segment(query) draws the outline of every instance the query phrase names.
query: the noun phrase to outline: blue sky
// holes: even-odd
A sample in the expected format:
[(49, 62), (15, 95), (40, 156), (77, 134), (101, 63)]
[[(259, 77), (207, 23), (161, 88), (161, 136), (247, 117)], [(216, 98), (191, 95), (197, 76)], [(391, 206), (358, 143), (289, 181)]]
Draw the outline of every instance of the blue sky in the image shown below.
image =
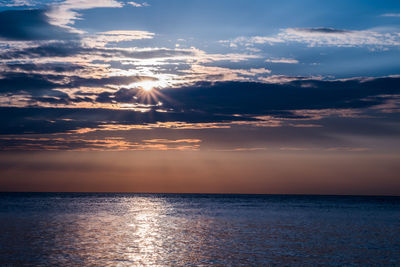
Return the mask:
[[(261, 50), (256, 53), (250, 51), (241, 46), (234, 48), (221, 46), (220, 40), (233, 40), (238, 37), (273, 36), (288, 28), (328, 28), (357, 31), (370, 31), (386, 34), (398, 34), (400, 31), (399, 16), (386, 16), (390, 14), (398, 14), (400, 10), (399, 1), (338, 1), (327, 3), (319, 1), (203, 1), (151, 1), (147, 7), (136, 8), (132, 6), (110, 9), (90, 9), (82, 12), (84, 19), (76, 22), (76, 27), (92, 32), (123, 29), (127, 30), (136, 29), (152, 32), (156, 34), (155, 38), (146, 43), (156, 46), (173, 47), (177, 42), (183, 47), (195, 46), (208, 52), (233, 53), (251, 53), (260, 55), (260, 59), (248, 63), (249, 67), (268, 66), (276, 75), (318, 75), (340, 77), (393, 75), (400, 68), (400, 63), (394, 59), (399, 52), (398, 46), (377, 44), (359, 45), (350, 45), (342, 44), (312, 47), (308, 43), (300, 42), (288, 42), (273, 44), (259, 44), (252, 47)], [(297, 66), (291, 66), (279, 64), (265, 64), (265, 58), (294, 58), (300, 61)], [(186, 41), (176, 41), (182, 38)]]
[[(163, 1), (134, 2), (130, 1), (110, 1), (98, 2), (89, 6), (82, 1), (70, 1), (68, 10), (75, 13), (63, 27), (79, 30), (82, 36), (108, 31), (143, 31), (155, 34), (149, 39), (128, 41), (108, 44), (108, 46), (131, 47), (163, 47), (171, 49), (178, 47), (187, 49), (194, 47), (208, 53), (253, 55), (254, 57), (242, 62), (207, 62), (208, 66), (221, 66), (234, 69), (265, 68), (271, 71), (270, 75), (305, 76), (320, 76), (332, 78), (348, 78), (358, 76), (376, 76), (395, 75), (400, 66), (399, 61), (394, 59), (399, 55), (400, 29), (400, 4), (396, 1), (337, 1), (333, 2), (307, 1)], [(33, 9), (54, 10), (55, 17), (61, 17), (66, 14), (57, 14), (57, 5), (62, 5), (64, 1), (2, 1), (1, 10), (16, 10)], [(307, 32), (304, 30), (321, 29), (326, 28), (348, 32), (338, 33)], [(253, 38), (279, 38), (275, 42), (265, 41), (254, 42)], [(292, 59), (292, 64), (284, 63), (283, 59)], [(58, 26), (57, 22), (49, 22)]]

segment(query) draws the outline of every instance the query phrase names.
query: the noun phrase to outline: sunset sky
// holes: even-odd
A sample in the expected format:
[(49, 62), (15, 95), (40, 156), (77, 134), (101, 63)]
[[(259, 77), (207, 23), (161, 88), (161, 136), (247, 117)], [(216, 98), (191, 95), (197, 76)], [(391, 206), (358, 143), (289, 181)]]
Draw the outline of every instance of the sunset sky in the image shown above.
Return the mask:
[(399, 0), (371, 1), (217, 0), (150, 0), (146, 1), (112, 0), (68, 0), (64, 1), (26, 0), (0, 0), (0, 191), (80, 191), (232, 193), (358, 194), (400, 195), (400, 4)]

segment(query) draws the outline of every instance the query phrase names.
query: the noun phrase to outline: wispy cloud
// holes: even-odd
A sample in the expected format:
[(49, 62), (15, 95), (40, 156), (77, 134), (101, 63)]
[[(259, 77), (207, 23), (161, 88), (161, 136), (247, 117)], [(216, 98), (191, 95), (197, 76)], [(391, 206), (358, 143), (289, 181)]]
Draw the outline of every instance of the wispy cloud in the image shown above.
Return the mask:
[(215, 151), (222, 152), (249, 152), (260, 151), (264, 151), (268, 149), (269, 148), (263, 147), (240, 147), (236, 148), (224, 149), (219, 149)]
[(49, 19), (46, 15), (45, 10), (37, 9), (20, 9), (16, 10), (8, 10), (0, 12), (0, 35), (0, 40), (4, 40), (19, 41), (17, 42), (3, 41), (1, 44), (6, 47), (17, 45), (20, 46), (25, 44), (21, 41), (34, 41), (57, 40), (69, 40), (77, 38), (77, 33), (73, 34), (67, 29), (56, 26), (49, 23)]
[(277, 35), (271, 36), (238, 37), (230, 42), (230, 45), (234, 47), (241, 46), (248, 46), (260, 44), (269, 44), (271, 45), (279, 43), (286, 43), (290, 42), (299, 43), (303, 43), (311, 47), (320, 46), (356, 47), (365, 46), (382, 46), (380, 47), (396, 46), (400, 45), (400, 32), (379, 32), (372, 30), (348, 30), (329, 28), (320, 27), (318, 28), (287, 28), (280, 31)]
[(276, 63), (293, 64), (298, 64), (299, 62), (298, 60), (290, 58), (280, 58), (278, 59), (268, 59), (264, 61), (267, 62), (272, 63)]
[(182, 72), (189, 73), (184, 76), (186, 81), (196, 82), (197, 81), (248, 81), (256, 79), (256, 77), (265, 77), (265, 75), (271, 73), (271, 70), (264, 68), (239, 69), (226, 68), (222, 67), (206, 66), (198, 64), (193, 64), (189, 70)]
[(326, 151), (330, 151), (345, 152), (366, 152), (370, 150), (369, 148), (361, 147), (330, 147), (332, 148), (327, 148)]
[(116, 8), (124, 6), (119, 2), (115, 0), (98, 0), (94, 1), (90, 0), (67, 0), (60, 3), (56, 3), (52, 5), (50, 9), (46, 14), (49, 18), (50, 23), (56, 26), (67, 28), (74, 31), (82, 32), (75, 29), (69, 25), (73, 25), (75, 20), (80, 19), (80, 15), (76, 10), (84, 10), (96, 8)]
[(146, 2), (140, 3), (132, 1), (128, 2), (127, 3), (127, 4), (135, 7), (146, 7), (151, 6)]
[(235, 48), (239, 46), (247, 46), (259, 44), (269, 44), (282, 43), (286, 42), (284, 40), (277, 37), (259, 36), (254, 36), (250, 37), (238, 37), (232, 40), (233, 41), (227, 40), (220, 40), (219, 42), (223, 44), (229, 44), (229, 46)]
[(310, 77), (300, 76), (295, 76), (277, 75), (269, 75), (271, 76), (263, 77), (259, 77), (258, 79), (263, 82), (267, 83), (280, 84), (284, 84), (297, 81), (308, 80), (321, 80), (324, 78), (321, 76), (314, 76)]
[(184, 143), (199, 143), (202, 141), (199, 139), (179, 139), (175, 140), (167, 139), (146, 139), (148, 140), (143, 140), (144, 143), (156, 143), (167, 144)]
[(199, 150), (201, 140), (194, 139), (174, 140), (157, 139), (151, 140), (145, 140), (141, 142), (128, 141), (120, 137), (111, 137), (100, 139), (91, 139), (75, 137), (50, 137), (52, 138), (44, 137), (0, 137), (0, 150), (16, 151), (20, 150), (27, 151), (48, 150), (49, 151), (59, 151), (63, 150), (68, 151), (126, 151), (130, 150), (151, 151), (167, 151), (171, 150), (180, 151), (185, 151), (190, 150), (194, 151)]
[(370, 30), (356, 31), (351, 31), (328, 28), (289, 28), (280, 33), (279, 36), (286, 41), (306, 43), (310, 46), (342, 46), (346, 47), (361, 46), (396, 46), (400, 45), (400, 33), (383, 33)]
[(34, 6), (38, 4), (38, 1), (32, 0), (3, 0), (1, 1), (0, 2), (0, 6), (11, 7), (32, 6)]
[(93, 47), (105, 46), (110, 43), (115, 43), (119, 42), (136, 40), (145, 39), (152, 39), (155, 34), (147, 31), (136, 31), (132, 30), (130, 31), (126, 30), (122, 31), (114, 31), (100, 32), (94, 35), (84, 37), (82, 41), (86, 46)]
[(385, 13), (387, 14), (383, 14), (380, 16), (387, 17), (400, 17), (400, 13)]

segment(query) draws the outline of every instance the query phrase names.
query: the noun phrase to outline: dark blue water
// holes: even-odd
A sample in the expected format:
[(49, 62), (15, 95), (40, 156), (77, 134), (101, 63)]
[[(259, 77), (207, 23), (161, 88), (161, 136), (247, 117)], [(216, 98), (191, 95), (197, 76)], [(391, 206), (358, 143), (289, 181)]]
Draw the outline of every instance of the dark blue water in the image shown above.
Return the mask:
[(297, 266), (314, 265), (337, 266), (365, 266), (400, 265), (400, 198), (390, 197), (289, 196), (273, 195), (218, 195), (106, 194), (12, 194), (2, 193), (0, 197), (0, 266), (207, 266), (249, 266), (284, 265)]

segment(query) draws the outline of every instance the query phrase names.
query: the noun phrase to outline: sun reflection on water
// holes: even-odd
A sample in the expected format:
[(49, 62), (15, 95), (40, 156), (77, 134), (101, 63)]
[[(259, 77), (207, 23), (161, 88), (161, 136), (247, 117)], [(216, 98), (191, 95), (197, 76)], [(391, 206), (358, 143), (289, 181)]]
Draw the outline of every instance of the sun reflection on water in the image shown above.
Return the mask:
[(163, 250), (163, 237), (159, 227), (162, 225), (162, 218), (168, 210), (168, 206), (165, 201), (146, 198), (140, 198), (142, 199), (137, 199), (133, 202), (129, 203), (129, 213), (131, 214), (128, 218), (128, 226), (131, 226), (132, 230), (131, 235), (131, 245), (127, 247), (127, 252), (125, 255), (129, 261), (144, 265), (150, 262), (154, 263), (159, 260), (160, 250)]
[[(206, 259), (210, 256), (198, 249), (200, 246), (207, 250), (205, 243), (212, 242), (213, 238), (204, 234), (210, 231), (210, 220), (200, 217), (195, 221), (177, 215), (176, 205), (163, 198), (143, 197), (121, 198), (117, 201), (101, 203), (108, 211), (82, 211), (80, 215), (65, 216), (62, 223), (52, 228), (56, 233), (63, 233), (51, 239), (55, 244), (51, 247), (56, 247), (62, 250), (64, 255), (74, 258), (74, 262), (78, 262), (83, 265), (142, 266), (165, 266), (166, 262), (179, 266), (191, 263), (200, 258)], [(58, 253), (46, 252), (45, 254), (50, 254), (51, 258), (45, 261), (57, 263), (66, 263), (67, 259)]]
[[(362, 265), (392, 265), (387, 259), (397, 259), (396, 247), (400, 239), (389, 238), (390, 233), (395, 232), (398, 227), (394, 219), (398, 217), (399, 208), (398, 201), (382, 209), (383, 202), (372, 200), (353, 203), (354, 200), (326, 200), (298, 199), (291, 196), (285, 199), (280, 196), (274, 197), (216, 197), (148, 195), (144, 194), (122, 195), (89, 194), (85, 196), (67, 195), (60, 197), (40, 197), (33, 201), (31, 197), (6, 200), (0, 204), (0, 220), (2, 227), (0, 237), (0, 265), (9, 266), (265, 266), (296, 265), (300, 262), (305, 262), (309, 265), (340, 265), (357, 260)], [(376, 224), (377, 212), (387, 227)], [(350, 245), (355, 240), (360, 240), (351, 246), (343, 246), (343, 241)], [(330, 210), (326, 213), (321, 212), (321, 206)], [(378, 250), (370, 250), (371, 246), (383, 248)]]

